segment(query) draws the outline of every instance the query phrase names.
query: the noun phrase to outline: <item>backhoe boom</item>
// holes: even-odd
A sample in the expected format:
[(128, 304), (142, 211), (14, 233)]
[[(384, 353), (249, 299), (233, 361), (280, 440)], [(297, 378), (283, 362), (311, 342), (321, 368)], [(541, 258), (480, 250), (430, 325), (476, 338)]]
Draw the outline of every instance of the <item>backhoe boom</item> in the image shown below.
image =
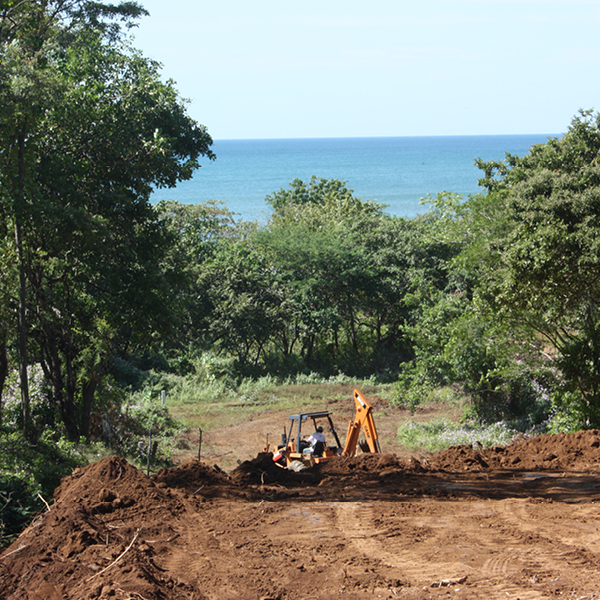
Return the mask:
[(354, 421), (350, 421), (346, 438), (345, 446), (342, 451), (342, 456), (355, 456), (362, 426), (366, 441), (365, 448), (361, 444), (361, 449), (375, 453), (381, 453), (381, 451), (372, 411), (372, 406), (366, 399), (358, 389), (354, 389), (355, 409)]

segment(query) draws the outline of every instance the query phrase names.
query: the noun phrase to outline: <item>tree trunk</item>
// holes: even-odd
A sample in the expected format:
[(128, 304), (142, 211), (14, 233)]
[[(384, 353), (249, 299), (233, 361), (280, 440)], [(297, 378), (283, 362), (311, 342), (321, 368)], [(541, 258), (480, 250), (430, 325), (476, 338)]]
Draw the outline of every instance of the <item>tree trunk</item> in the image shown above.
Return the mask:
[(61, 417), (66, 430), (69, 441), (76, 442), (79, 440), (79, 429), (75, 403), (72, 396), (66, 388), (62, 371), (62, 363), (59, 352), (56, 337), (56, 333), (50, 325), (46, 333), (46, 340), (53, 395), (55, 401), (58, 406)]
[(22, 428), (27, 438), (33, 438), (30, 408), (30, 401), (27, 370), (28, 364), (27, 345), (28, 337), (26, 303), (27, 298), (26, 275), (22, 229), (21, 225), (22, 213), (25, 197), (25, 126), (18, 135), (18, 189), (15, 214), (15, 240), (18, 260), (19, 278), (18, 328), (18, 354), (21, 400)]
[(58, 409), (69, 440), (75, 442), (79, 440), (79, 421), (74, 400), (74, 395), (69, 388), (69, 383), (65, 384), (64, 370), (65, 366), (61, 355), (60, 342), (61, 337), (60, 326), (53, 323), (45, 321), (46, 311), (46, 300), (42, 287), (38, 284), (38, 308), (40, 327), (42, 336), (40, 341), (41, 359), (44, 372), (51, 386), (52, 392), (52, 402)]
[(4, 387), (8, 374), (8, 362), (6, 338), (6, 333), (4, 330), (0, 330), (0, 427), (3, 422), (3, 404), (2, 400)]
[(351, 298), (348, 298), (347, 310), (350, 335), (352, 346), (354, 351), (357, 356), (358, 354), (358, 347), (356, 327), (354, 310), (351, 304)]
[(82, 392), (83, 400), (80, 429), (80, 435), (89, 440), (90, 432), (90, 422), (93, 400), (99, 381), (99, 374), (94, 371), (91, 375), (88, 381), (84, 386)]

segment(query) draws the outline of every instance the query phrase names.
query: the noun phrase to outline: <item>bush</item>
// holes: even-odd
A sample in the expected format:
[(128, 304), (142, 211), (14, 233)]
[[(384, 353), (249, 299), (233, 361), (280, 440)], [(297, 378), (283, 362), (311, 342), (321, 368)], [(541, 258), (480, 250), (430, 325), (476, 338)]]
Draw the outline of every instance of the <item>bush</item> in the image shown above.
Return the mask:
[(400, 372), (398, 376), (398, 380), (395, 385), (395, 394), (393, 402), (399, 406), (409, 408), (412, 415), (416, 410), (417, 406), (425, 402), (431, 395), (434, 389), (434, 386), (421, 362), (417, 363), (405, 363), (400, 365)]
[(589, 415), (590, 409), (585, 400), (580, 393), (565, 390), (558, 388), (552, 396), (552, 412), (549, 421), (549, 432), (554, 434), (557, 433), (570, 433), (590, 428)]
[(402, 445), (410, 449), (420, 449), (435, 452), (457, 445), (473, 445), (478, 442), (485, 447), (508, 444), (519, 433), (506, 423), (500, 422), (485, 426), (471, 422), (456, 424), (444, 419), (423, 423), (407, 422), (399, 427), (398, 438)]
[(102, 416), (105, 433), (105, 442), (110, 447), (111, 451), (122, 456), (129, 457), (140, 466), (147, 464), (149, 453), (151, 465), (171, 466), (171, 449), (174, 438), (182, 429), (182, 425), (170, 415), (166, 406), (162, 406), (156, 394), (150, 388), (131, 395), (129, 400), (118, 409)]
[(534, 369), (525, 364), (515, 362), (491, 374), (486, 385), (472, 391), (472, 405), (471, 416), (479, 422), (484, 423), (494, 423), (500, 421), (507, 421), (513, 423), (519, 430), (524, 431), (541, 426), (546, 423), (550, 417), (552, 406), (552, 391), (554, 384), (552, 373), (547, 369)]
[(70, 474), (74, 468), (87, 462), (82, 452), (82, 447), (60, 438), (54, 438), (54, 432), (48, 432), (35, 444), (28, 442), (22, 433), (1, 431), (0, 436), (0, 545), (9, 543), (36, 514), (45, 509), (43, 498), (48, 501), (52, 498), (54, 490), (60, 483), (61, 478)]

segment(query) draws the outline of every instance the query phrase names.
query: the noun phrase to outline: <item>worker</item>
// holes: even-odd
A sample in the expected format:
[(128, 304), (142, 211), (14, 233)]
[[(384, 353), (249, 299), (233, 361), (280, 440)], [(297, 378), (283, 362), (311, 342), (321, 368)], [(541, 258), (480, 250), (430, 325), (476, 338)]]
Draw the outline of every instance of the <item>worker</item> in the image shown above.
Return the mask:
[(326, 438), (323, 432), (323, 427), (318, 425), (316, 432), (311, 435), (308, 439), (309, 444), (310, 442), (310, 447), (314, 456), (318, 457), (322, 456), (325, 446)]

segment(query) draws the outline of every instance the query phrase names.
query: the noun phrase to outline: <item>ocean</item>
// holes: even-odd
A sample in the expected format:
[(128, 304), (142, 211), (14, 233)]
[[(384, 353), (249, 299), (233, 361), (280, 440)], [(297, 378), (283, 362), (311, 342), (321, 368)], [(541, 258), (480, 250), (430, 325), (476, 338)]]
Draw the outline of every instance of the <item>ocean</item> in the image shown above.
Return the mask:
[(387, 212), (399, 216), (412, 217), (427, 210), (419, 201), (424, 197), (445, 191), (458, 193), (465, 198), (482, 190), (477, 185), (482, 173), (473, 165), (477, 157), (487, 160), (503, 160), (506, 152), (522, 156), (536, 143), (545, 143), (552, 135), (526, 135), (394, 137), (359, 138), (215, 140), (212, 148), (217, 157), (215, 161), (204, 159), (191, 180), (180, 183), (176, 188), (156, 190), (150, 200), (156, 202), (161, 199), (176, 200), (182, 203), (199, 203), (210, 200), (225, 201), (227, 208), (244, 220), (267, 221), (271, 209), (265, 202), (266, 196), (288, 186), (295, 177), (307, 182), (314, 176), (345, 181), (356, 197), (366, 200), (374, 200), (387, 205)]

